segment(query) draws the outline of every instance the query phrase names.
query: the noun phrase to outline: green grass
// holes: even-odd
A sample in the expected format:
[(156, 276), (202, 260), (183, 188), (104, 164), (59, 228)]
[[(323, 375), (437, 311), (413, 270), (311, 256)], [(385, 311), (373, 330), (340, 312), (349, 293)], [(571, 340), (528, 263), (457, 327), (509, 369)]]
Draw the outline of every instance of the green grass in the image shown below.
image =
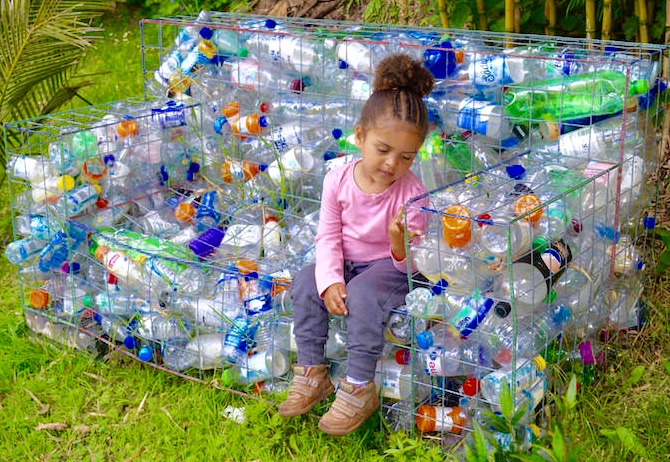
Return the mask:
[[(445, 460), (437, 446), (381, 430), (380, 416), (375, 416), (353, 435), (341, 438), (328, 437), (317, 430), (318, 412), (290, 420), (280, 419), (271, 400), (244, 397), (222, 390), (211, 383), (189, 381), (116, 354), (104, 359), (94, 359), (32, 334), (24, 323), (15, 268), (2, 257), (0, 267), (0, 461), (56, 460), (81, 461), (289, 461)], [(668, 308), (667, 276), (648, 284), (651, 307), (649, 322), (628, 349), (615, 349), (609, 368), (598, 383), (581, 391), (576, 414), (570, 417), (570, 441), (585, 443), (583, 461), (670, 460), (670, 400), (670, 312)], [(99, 73), (98, 84), (81, 92), (84, 99), (95, 104), (142, 95), (139, 17), (120, 9), (117, 16), (106, 17), (102, 23), (104, 41), (98, 44), (82, 66), (83, 73)], [(241, 425), (221, 415), (228, 405), (244, 410), (246, 420)], [(8, 196), (0, 196), (3, 229), (11, 229)], [(71, 108), (88, 105), (82, 99)], [(5, 244), (12, 238), (4, 235)]]

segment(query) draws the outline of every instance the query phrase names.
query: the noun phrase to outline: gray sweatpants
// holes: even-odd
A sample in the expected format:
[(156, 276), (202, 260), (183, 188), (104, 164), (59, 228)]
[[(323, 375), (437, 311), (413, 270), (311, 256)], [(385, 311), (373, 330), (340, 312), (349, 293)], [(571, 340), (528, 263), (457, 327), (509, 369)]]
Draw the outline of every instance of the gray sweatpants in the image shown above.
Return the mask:
[[(384, 339), (384, 332), (391, 310), (404, 304), (405, 297), (409, 290), (408, 276), (395, 268), (390, 258), (363, 263), (345, 262), (344, 274), (348, 296), (346, 300), (349, 315), (345, 318), (348, 336), (347, 350), (348, 354), (347, 375), (360, 380), (370, 381), (374, 379), (376, 363), (381, 356)], [(298, 351), (298, 364), (313, 365), (325, 363), (325, 344), (328, 336), (329, 316), (324, 303), (317, 291), (314, 265), (307, 265), (299, 271), (289, 289), (293, 302), (294, 333)]]

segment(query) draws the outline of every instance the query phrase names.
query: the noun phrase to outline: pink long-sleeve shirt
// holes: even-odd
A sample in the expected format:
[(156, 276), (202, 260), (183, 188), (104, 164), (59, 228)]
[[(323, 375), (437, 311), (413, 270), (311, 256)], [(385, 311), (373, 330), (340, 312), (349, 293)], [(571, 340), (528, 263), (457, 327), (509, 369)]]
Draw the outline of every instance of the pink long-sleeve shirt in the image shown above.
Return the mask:
[[(390, 223), (399, 208), (411, 199), (425, 193), (425, 189), (419, 178), (410, 170), (383, 192), (376, 194), (365, 193), (356, 184), (354, 178), (354, 167), (358, 161), (337, 167), (327, 173), (324, 178), (316, 243), (316, 266), (315, 271), (318, 292), (321, 296), (329, 286), (335, 283), (344, 283), (344, 261), (357, 262), (367, 262), (390, 257), (399, 271), (406, 273), (408, 269), (406, 260), (396, 261), (391, 254), (389, 234)], [(426, 225), (425, 214), (413, 209), (406, 210), (409, 229), (424, 232)]]

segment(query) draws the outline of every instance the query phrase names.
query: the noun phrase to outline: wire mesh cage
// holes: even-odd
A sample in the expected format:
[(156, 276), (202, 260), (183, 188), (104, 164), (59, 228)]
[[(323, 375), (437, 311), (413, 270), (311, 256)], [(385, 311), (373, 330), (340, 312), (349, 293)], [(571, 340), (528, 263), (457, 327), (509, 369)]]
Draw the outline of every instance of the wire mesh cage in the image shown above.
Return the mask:
[[(427, 226), (421, 236), (406, 242), (410, 292), (385, 325), (386, 345), (374, 378), (382, 401), (381, 412), (390, 429), (408, 431), (450, 448), (462, 442), (486, 411), (500, 410), (500, 389), (507, 382), (516, 407), (529, 409), (524, 428), (530, 442), (530, 424), (541, 420), (541, 410), (575, 370), (584, 385), (593, 380), (606, 358), (608, 345), (642, 323), (642, 284), (658, 186), (649, 180), (658, 162), (666, 83), (659, 75), (665, 47), (564, 38), (254, 16), (202, 11), (200, 15), (141, 21), (145, 101), (128, 100), (6, 125), (7, 136), (21, 136), (21, 146), (10, 153), (9, 171), (15, 239), (8, 256), (18, 267), (27, 323), (35, 330), (96, 353), (99, 341), (171, 372), (201, 378), (216, 374), (227, 386), (284, 391), (296, 353), (289, 290), (294, 273), (313, 260), (322, 182), (327, 170), (360, 158), (353, 135), (362, 106), (372, 91), (374, 70), (383, 57), (402, 51), (423, 62), (436, 79), (432, 93), (425, 98), (432, 127), (411, 168), (429, 192), (407, 203), (405, 213), (422, 216)], [(341, 318), (331, 317), (326, 352), (333, 381), (343, 376), (348, 332)]]

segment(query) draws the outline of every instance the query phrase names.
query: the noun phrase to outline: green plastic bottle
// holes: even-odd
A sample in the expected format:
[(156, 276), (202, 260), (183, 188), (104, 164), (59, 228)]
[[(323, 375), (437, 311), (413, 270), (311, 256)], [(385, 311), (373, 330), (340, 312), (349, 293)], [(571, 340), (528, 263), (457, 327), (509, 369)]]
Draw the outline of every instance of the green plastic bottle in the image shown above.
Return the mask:
[(628, 97), (648, 92), (648, 82), (644, 80), (629, 81), (628, 96), (625, 91), (626, 85), (626, 75), (622, 72), (610, 70), (600, 70), (595, 72), (538, 81), (534, 85), (526, 87), (509, 87), (504, 94), (504, 112), (514, 123), (521, 123), (531, 121), (554, 120), (569, 120), (584, 117), (608, 114), (615, 114), (623, 110), (627, 102)]

